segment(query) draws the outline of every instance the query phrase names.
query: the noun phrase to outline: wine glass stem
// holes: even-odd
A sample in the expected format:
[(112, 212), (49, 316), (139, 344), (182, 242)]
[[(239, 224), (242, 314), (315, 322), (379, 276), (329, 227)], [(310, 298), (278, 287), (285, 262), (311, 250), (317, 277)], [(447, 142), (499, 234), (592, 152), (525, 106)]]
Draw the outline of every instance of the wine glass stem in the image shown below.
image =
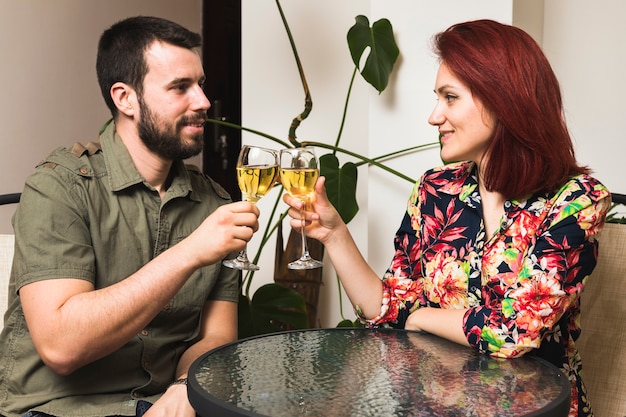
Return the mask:
[[(237, 259), (245, 263), (250, 263), (247, 253), (247, 243), (239, 253)], [(256, 205), (256, 200), (255, 200), (248, 198), (244, 198), (243, 201), (247, 201), (252, 203)]]
[(301, 210), (301, 223), (302, 231), (301, 235), (302, 247), (302, 254), (301, 259), (307, 259), (310, 257), (307, 244), (305, 228), (306, 227), (305, 212), (304, 210)]
[(240, 251), (237, 257), (237, 259), (243, 262), (249, 262), (247, 254), (247, 244), (245, 248)]

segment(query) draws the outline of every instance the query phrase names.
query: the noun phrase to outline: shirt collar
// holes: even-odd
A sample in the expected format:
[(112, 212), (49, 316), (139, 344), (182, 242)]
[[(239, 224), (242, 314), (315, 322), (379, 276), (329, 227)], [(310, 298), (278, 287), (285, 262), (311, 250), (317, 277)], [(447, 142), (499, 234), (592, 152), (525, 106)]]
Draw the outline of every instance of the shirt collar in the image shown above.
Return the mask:
[[(128, 150), (120, 137), (116, 132), (114, 120), (110, 119), (101, 130), (100, 137), (100, 141), (112, 191), (119, 191), (137, 184), (143, 183), (148, 188), (152, 188), (145, 180), (136, 168)], [(192, 187), (189, 172), (182, 161), (177, 160), (173, 162), (171, 170), (172, 178), (171, 184), (167, 191), (166, 200), (177, 197), (185, 196), (190, 194), (193, 198)]]
[(459, 200), (470, 207), (477, 208), (480, 206), (480, 197), (478, 187), (478, 181), (476, 171), (476, 164), (465, 161), (447, 165), (444, 169), (449, 170), (448, 179), (439, 189), (439, 191), (451, 195), (458, 195)]
[(118, 191), (129, 187), (136, 184), (144, 182), (144, 180), (136, 168), (126, 147), (117, 133), (115, 128), (115, 124), (111, 118), (105, 125), (101, 131), (100, 136), (100, 141), (107, 170), (112, 191)]

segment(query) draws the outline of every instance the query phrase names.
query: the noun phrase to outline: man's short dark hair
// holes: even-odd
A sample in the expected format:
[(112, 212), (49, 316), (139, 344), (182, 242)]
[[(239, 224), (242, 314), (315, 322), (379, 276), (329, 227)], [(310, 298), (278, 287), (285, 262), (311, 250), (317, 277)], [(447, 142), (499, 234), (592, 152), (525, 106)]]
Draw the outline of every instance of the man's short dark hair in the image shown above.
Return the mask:
[(110, 94), (111, 87), (117, 82), (123, 82), (133, 87), (138, 94), (142, 93), (144, 78), (148, 70), (144, 52), (154, 41), (158, 41), (189, 49), (201, 46), (201, 36), (174, 22), (162, 18), (146, 16), (136, 16), (119, 21), (103, 32), (99, 42), (96, 66), (98, 80), (103, 97), (113, 116), (117, 116), (117, 109)]

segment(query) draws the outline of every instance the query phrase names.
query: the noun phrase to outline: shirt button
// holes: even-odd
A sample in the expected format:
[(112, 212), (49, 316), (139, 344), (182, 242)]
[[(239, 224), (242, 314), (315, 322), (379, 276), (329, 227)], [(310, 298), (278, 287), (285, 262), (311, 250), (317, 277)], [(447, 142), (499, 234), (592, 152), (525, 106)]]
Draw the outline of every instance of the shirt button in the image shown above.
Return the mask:
[(146, 336), (150, 333), (145, 329), (141, 331), (141, 335)]
[(167, 311), (170, 310), (171, 306), (170, 304), (166, 304), (163, 308), (163, 310)]
[(82, 168), (79, 170), (81, 174), (85, 175), (89, 172), (84, 168)]

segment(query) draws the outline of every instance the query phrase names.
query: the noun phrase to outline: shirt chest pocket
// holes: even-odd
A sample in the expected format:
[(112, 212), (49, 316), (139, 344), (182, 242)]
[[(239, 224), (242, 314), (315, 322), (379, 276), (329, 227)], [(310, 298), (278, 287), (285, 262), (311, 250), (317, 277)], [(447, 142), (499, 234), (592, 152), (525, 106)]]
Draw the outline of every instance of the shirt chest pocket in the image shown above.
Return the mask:
[(201, 320), (203, 308), (210, 295), (215, 284), (217, 272), (220, 268), (206, 267), (195, 271), (177, 294), (162, 310), (160, 314), (155, 317), (153, 324), (158, 325), (160, 324), (167, 325), (171, 332), (178, 334), (186, 341), (193, 339), (199, 334)]

